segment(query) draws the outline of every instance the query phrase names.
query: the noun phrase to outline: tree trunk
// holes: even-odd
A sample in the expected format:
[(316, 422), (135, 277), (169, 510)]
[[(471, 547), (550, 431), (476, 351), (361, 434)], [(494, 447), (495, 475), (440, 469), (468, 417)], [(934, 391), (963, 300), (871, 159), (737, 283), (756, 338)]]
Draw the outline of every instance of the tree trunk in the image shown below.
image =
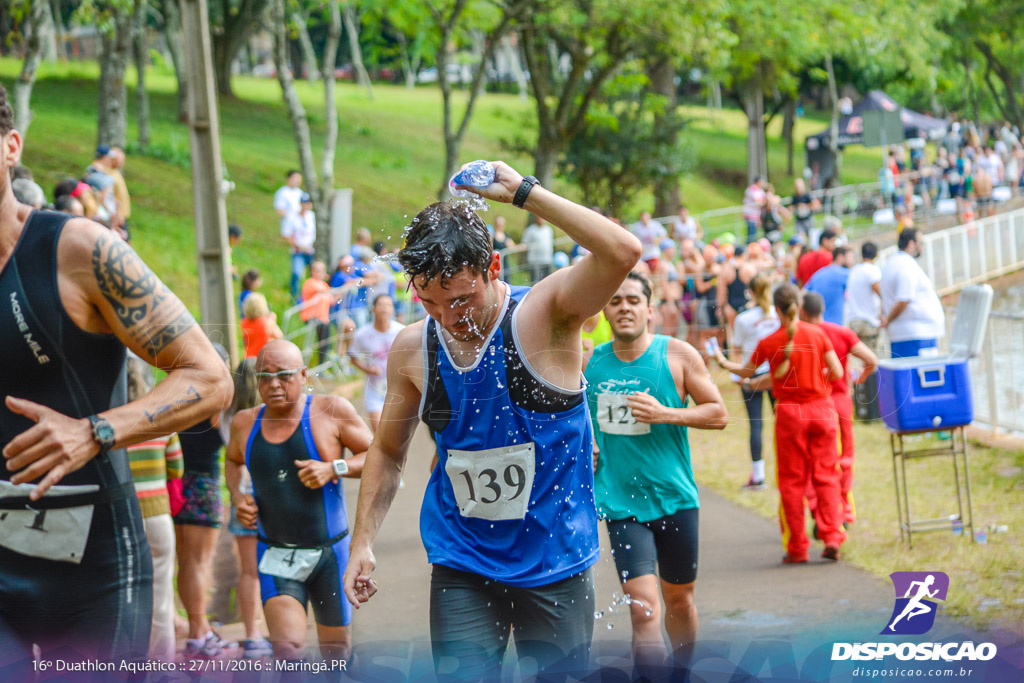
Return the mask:
[(787, 175), (791, 177), (794, 173), (794, 133), (797, 103), (796, 97), (788, 97), (784, 108), (784, 116), (782, 130), (782, 138), (786, 142), (787, 156)]
[(233, 97), (233, 92), (231, 86), (231, 70), (234, 59), (234, 54), (224, 46), (217, 50), (218, 41), (214, 41), (213, 59), (213, 63), (218, 93), (223, 96)]
[(293, 23), (297, 26), (298, 40), (307, 69), (307, 80), (312, 83), (320, 79), (321, 74), (319, 70), (317, 58), (311, 41), (306, 23), (308, 20), (308, 16), (304, 16), (298, 12), (293, 12), (291, 18)]
[(162, 4), (163, 14), (163, 30), (174, 69), (177, 83), (178, 120), (184, 124), (188, 119), (188, 106), (187, 95), (188, 91), (187, 66), (184, 50), (184, 41), (179, 8), (176, 0), (164, 0)]
[(127, 139), (126, 134), (126, 125), (127, 93), (124, 79), (130, 51), (132, 12), (125, 11), (114, 15), (112, 32), (103, 34), (100, 59), (99, 104), (97, 144), (125, 147)]
[(519, 100), (524, 102), (528, 99), (529, 91), (529, 87), (523, 66), (520, 50), (521, 41), (515, 32), (506, 37), (504, 42), (509, 64), (517, 83)]
[[(677, 98), (675, 83), (675, 72), (672, 59), (664, 54), (648, 68), (651, 91), (665, 98), (665, 111), (654, 116), (654, 124), (656, 128), (670, 131), (670, 135), (666, 140), (666, 144), (675, 147), (678, 137), (679, 128), (676, 121)], [(654, 182), (654, 213), (658, 216), (666, 216), (678, 212), (681, 201), (679, 183), (679, 177), (675, 175), (669, 176), (659, 175)]]
[(66, 63), (66, 54), (64, 44), (66, 29), (60, 14), (60, 0), (48, 0), (50, 17), (54, 31), (54, 48), (56, 57), (61, 63)]
[(408, 47), (408, 41), (404, 34), (400, 31), (395, 31), (397, 44), (398, 42), (400, 60), (402, 67), (406, 88), (412, 90), (415, 86), (415, 72), (410, 57)]
[(14, 116), (14, 127), (25, 139), (32, 117), (30, 107), (31, 95), (44, 48), (44, 42), (48, 40), (49, 28), (49, 16), (46, 0), (31, 0), (28, 17), (24, 23), (28, 32), (26, 50), (22, 68), (14, 89), (12, 104)]
[(555, 166), (561, 146), (557, 141), (552, 139), (548, 136), (543, 134), (538, 136), (538, 142), (534, 154), (535, 170), (534, 174), (540, 182), (542, 186), (549, 187), (553, 179)]
[(143, 151), (150, 144), (150, 107), (148, 93), (145, 83), (145, 67), (148, 60), (148, 38), (146, 30), (146, 0), (138, 0), (133, 21), (133, 36), (132, 41), (134, 62), (137, 75), (136, 102), (136, 112), (139, 146)]
[(832, 108), (830, 123), (829, 147), (833, 162), (832, 186), (837, 186), (841, 184), (842, 156), (839, 151), (839, 142), (838, 144), (840, 114), (839, 109), (839, 98), (837, 82), (835, 77), (834, 66), (831, 53), (827, 53), (825, 61), (828, 78), (828, 90)]
[(745, 113), (748, 119), (747, 145), (748, 149), (748, 182), (752, 182), (755, 177), (760, 176), (767, 179), (767, 166), (764, 131), (764, 96), (760, 81), (757, 77), (753, 77), (745, 84), (742, 94), (742, 99)]
[(354, 4), (348, 1), (343, 8), (342, 13), (347, 36), (349, 41), (352, 62), (359, 85), (366, 89), (370, 100), (375, 99), (371, 81), (363, 63), (359, 38), (359, 29)]
[(338, 135), (338, 118), (335, 88), (335, 69), (342, 28), (342, 20), (337, 2), (330, 2), (329, 7), (329, 24), (323, 59), (323, 77), (325, 98), (325, 135), (321, 163), (321, 185), (319, 193), (317, 238), (315, 247), (318, 257), (326, 262), (329, 258), (330, 242), (331, 209), (334, 193), (334, 164)]
[(57, 34), (53, 15), (49, 0), (41, 0), (45, 17), (44, 21), (46, 26), (46, 29), (42, 37), (43, 43), (43, 59), (47, 61), (55, 61), (58, 57), (58, 51)]

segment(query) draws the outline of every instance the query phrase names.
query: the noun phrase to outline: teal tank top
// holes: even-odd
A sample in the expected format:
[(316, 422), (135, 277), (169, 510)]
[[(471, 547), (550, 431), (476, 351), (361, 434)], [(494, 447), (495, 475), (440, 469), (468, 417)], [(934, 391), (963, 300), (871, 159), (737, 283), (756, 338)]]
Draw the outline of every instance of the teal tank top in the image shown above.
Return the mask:
[(594, 433), (600, 452), (595, 478), (595, 496), (600, 516), (614, 520), (633, 518), (640, 522), (654, 521), (682, 510), (699, 507), (698, 494), (692, 471), (687, 428), (671, 425), (647, 425), (636, 421), (625, 401), (627, 394), (646, 391), (667, 407), (684, 408), (688, 402), (680, 398), (669, 368), (667, 353), (669, 337), (655, 334), (649, 348), (630, 364), (617, 359), (610, 341), (596, 348), (586, 370), (587, 393)]

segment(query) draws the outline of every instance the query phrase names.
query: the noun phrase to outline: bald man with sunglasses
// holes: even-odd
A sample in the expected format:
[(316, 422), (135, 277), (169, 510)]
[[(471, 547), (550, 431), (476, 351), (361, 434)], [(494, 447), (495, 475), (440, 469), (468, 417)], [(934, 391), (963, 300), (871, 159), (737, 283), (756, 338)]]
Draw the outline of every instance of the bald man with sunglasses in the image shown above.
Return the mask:
[[(306, 607), (312, 602), (321, 654), (326, 660), (347, 660), (351, 649), (351, 607), (345, 598), (341, 580), (349, 557), (348, 521), (340, 477), (359, 477), (372, 435), (350, 402), (338, 396), (307, 394), (305, 369), (300, 349), (289, 341), (272, 340), (259, 352), (255, 367), (258, 388), (265, 405), (239, 412), (233, 419), (227, 452), (226, 479), (241, 524), (258, 530), (257, 554), (261, 594), (275, 658), (294, 661), (305, 659)], [(243, 494), (239, 489), (243, 466), (249, 468), (253, 491)], [(353, 454), (345, 459), (346, 449)]]

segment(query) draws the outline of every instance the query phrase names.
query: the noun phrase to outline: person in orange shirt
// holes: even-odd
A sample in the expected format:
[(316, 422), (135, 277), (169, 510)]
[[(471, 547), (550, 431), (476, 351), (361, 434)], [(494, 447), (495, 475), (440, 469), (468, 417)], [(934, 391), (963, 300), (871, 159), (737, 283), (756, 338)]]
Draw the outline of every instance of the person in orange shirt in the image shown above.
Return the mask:
[(331, 345), (330, 336), (331, 331), (330, 314), (330, 309), (337, 297), (327, 282), (326, 264), (322, 261), (316, 260), (310, 264), (310, 277), (306, 279), (301, 288), (301, 298), (303, 307), (300, 311), (300, 317), (304, 323), (316, 323), (317, 347), (317, 364), (326, 362)]
[(243, 308), (244, 317), (241, 323), (244, 347), (244, 358), (255, 358), (264, 345), (270, 340), (283, 338), (283, 332), (277, 324), (275, 314), (270, 311), (265, 296), (259, 293), (253, 292), (246, 298)]
[(818, 534), (826, 545), (821, 558), (834, 561), (838, 559), (840, 546), (845, 539), (838, 464), (837, 432), (838, 420), (831, 398), (830, 382), (843, 378), (843, 368), (826, 334), (817, 326), (799, 321), (800, 291), (788, 282), (774, 291), (773, 300), (780, 322), (780, 329), (761, 340), (745, 365), (730, 362), (717, 350), (715, 356), (721, 366), (742, 377), (752, 377), (764, 361), (769, 363), (773, 394), (776, 400), (776, 433), (777, 479), (781, 498), (780, 523), (786, 553), (783, 563), (807, 563), (809, 543), (805, 528), (804, 492), (808, 478), (812, 481), (818, 500)]

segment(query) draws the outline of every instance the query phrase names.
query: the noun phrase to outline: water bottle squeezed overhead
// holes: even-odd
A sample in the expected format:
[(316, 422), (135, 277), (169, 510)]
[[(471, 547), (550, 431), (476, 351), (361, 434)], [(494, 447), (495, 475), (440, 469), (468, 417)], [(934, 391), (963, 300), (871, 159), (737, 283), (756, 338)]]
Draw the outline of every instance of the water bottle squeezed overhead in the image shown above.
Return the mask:
[(449, 182), (449, 191), (455, 197), (463, 199), (469, 199), (477, 195), (467, 190), (457, 188), (459, 186), (470, 186), (478, 188), (484, 188), (494, 183), (495, 173), (494, 165), (485, 160), (477, 160), (470, 163), (463, 169), (452, 177)]

